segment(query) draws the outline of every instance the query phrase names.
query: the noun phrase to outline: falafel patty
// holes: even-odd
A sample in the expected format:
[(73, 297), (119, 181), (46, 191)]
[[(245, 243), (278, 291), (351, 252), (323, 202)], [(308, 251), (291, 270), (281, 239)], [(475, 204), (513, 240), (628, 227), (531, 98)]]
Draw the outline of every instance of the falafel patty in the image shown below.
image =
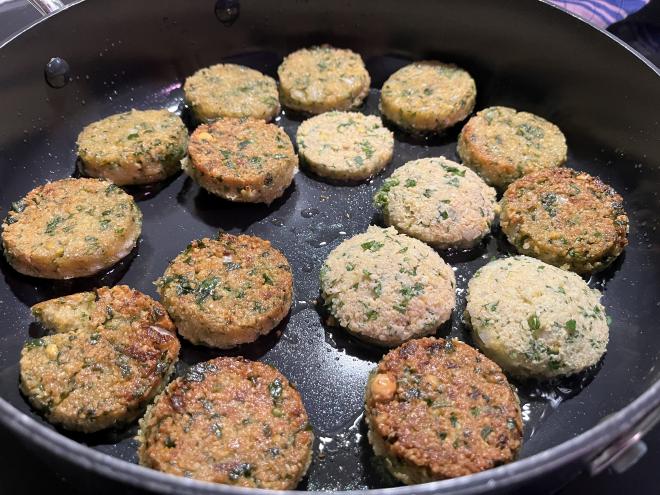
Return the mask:
[(170, 263), (163, 276), (155, 282), (162, 301), (176, 324), (180, 335), (194, 343), (220, 348), (230, 348), (243, 343), (248, 343), (269, 332), (287, 315), (291, 306), (293, 294), (293, 280), (290, 266), (283, 254), (272, 246), (269, 241), (253, 236), (220, 233), (217, 239), (204, 239), (194, 241)]
[(148, 184), (166, 179), (181, 170), (181, 159), (186, 156), (186, 149), (188, 145), (188, 130), (178, 116), (166, 110), (132, 110), (104, 118), (85, 127), (79, 135), (77, 143), (82, 173), (88, 176), (103, 178), (121, 186), (136, 184)]
[(608, 323), (604, 308), (600, 302), (601, 295), (599, 291), (592, 289), (577, 275), (525, 256), (516, 256), (492, 261), (477, 271), (468, 284), (467, 304), (465, 316), (471, 326), (474, 339), (484, 353), (514, 376), (542, 379), (577, 373), (597, 363), (605, 352), (609, 336)]
[(443, 157), (412, 160), (396, 170), (385, 182), (374, 198), (375, 205), (382, 210), (385, 223), (394, 226), (397, 230), (438, 248), (471, 248), (490, 232), (492, 224), (499, 209), (496, 199), (496, 191), (484, 183), (482, 179), (469, 169)]
[(457, 151), (463, 163), (477, 172), (488, 184), (504, 189), (515, 180), (525, 175), (539, 170), (555, 168), (564, 165), (567, 159), (567, 147), (564, 135), (556, 125), (536, 115), (526, 112), (518, 112), (512, 108), (495, 106), (481, 110), (466, 123), (458, 138)]
[(280, 108), (277, 85), (274, 79), (256, 70), (236, 64), (219, 64), (202, 68), (186, 79), (183, 89), (186, 103), (190, 106), (195, 118), (202, 122), (208, 122), (221, 117), (230, 117), (235, 118), (248, 117), (270, 121), (279, 113)]
[(512, 184), (506, 191), (501, 202), (501, 228), (520, 253), (535, 257), (547, 263), (582, 274), (586, 274), (601, 270), (610, 265), (623, 251), (628, 242), (628, 218), (624, 210), (622, 197), (599, 179), (583, 172), (564, 168), (547, 170), (524, 176)]
[(14, 203), (2, 225), (2, 244), (5, 256), (10, 265), (20, 273), (40, 278), (61, 279), (89, 276), (108, 268), (129, 254), (136, 244), (141, 231), (142, 215), (133, 198), (115, 185), (104, 180), (80, 178), (76, 179), (71, 178), (51, 182), (33, 189), (22, 199)]
[(288, 135), (278, 126), (253, 119), (233, 119), (227, 118), (218, 120), (210, 125), (202, 124), (192, 134), (189, 146), (189, 159), (182, 161), (184, 171), (189, 175), (202, 187), (211, 193), (231, 201), (269, 204), (284, 193), (285, 189), (290, 185), (297, 170), (298, 160)]
[(376, 454), (383, 457), (387, 468), (397, 479), (407, 484), (417, 484), (476, 473), (513, 460), (522, 444), (522, 420), (518, 397), (497, 365), (471, 347), (457, 340), (424, 338), (411, 340), (385, 355), (369, 378), (366, 392), (365, 417), (369, 430), (369, 440)]
[(20, 363), (20, 388), (33, 406), (42, 412), (48, 421), (68, 429), (89, 433), (129, 422), (141, 415), (149, 402), (164, 388), (178, 358), (179, 346), (174, 327), (164, 308), (151, 298), (126, 286), (115, 286), (49, 300), (32, 306), (33, 315), (47, 328), (57, 333), (28, 341), (23, 347)]
[(296, 139), (301, 160), (312, 170), (320, 176), (338, 180), (358, 181), (366, 179), (382, 170), (392, 159), (394, 140), (392, 132), (383, 126), (379, 116), (368, 116), (354, 112), (328, 112), (304, 121), (298, 128)]
[(469, 73), (455, 65), (432, 61), (418, 61), (410, 64), (400, 69), (390, 76), (381, 88), (380, 111), (389, 120), (403, 129), (416, 133), (440, 132), (466, 118), (473, 110), (476, 98), (476, 85)]
[(399, 233), (393, 228), (370, 226), (367, 231), (344, 241), (331, 252), (322, 267), (320, 272), (321, 292), (328, 310), (340, 325), (359, 338), (382, 346), (395, 346), (411, 338), (434, 333), (441, 324), (448, 320), (455, 305), (455, 279), (453, 271), (432, 248), (417, 240)]
[(192, 366), (184, 376), (173, 381), (149, 409), (140, 423), (138, 456), (140, 464), (168, 473), (213, 482), (254, 488), (293, 489), (305, 474), (311, 461), (313, 436), (306, 412), (298, 392), (279, 371), (268, 365), (239, 358), (221, 357)]
[(370, 77), (360, 56), (351, 50), (334, 48), (328, 45), (322, 45), (298, 50), (285, 57), (278, 69), (278, 75), (280, 83), (280, 99), (283, 105), (292, 109), (316, 114), (333, 110), (347, 110), (358, 107), (369, 93)]
[(86, 126), (78, 136), (77, 145), (83, 173), (91, 177), (104, 178), (118, 185), (148, 184), (166, 179), (180, 170), (180, 161), (187, 155), (188, 131), (178, 116), (166, 110), (131, 111), (110, 116)]

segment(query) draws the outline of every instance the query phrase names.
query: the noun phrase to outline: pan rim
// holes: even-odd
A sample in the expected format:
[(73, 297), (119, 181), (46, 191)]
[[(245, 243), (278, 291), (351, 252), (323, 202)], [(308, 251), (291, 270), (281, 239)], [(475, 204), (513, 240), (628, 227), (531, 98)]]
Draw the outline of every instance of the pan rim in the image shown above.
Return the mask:
[[(455, 494), (482, 493), (506, 484), (512, 486), (548, 473), (576, 460), (586, 462), (622, 435), (629, 431), (654, 409), (660, 407), (660, 377), (648, 389), (627, 405), (584, 432), (556, 446), (520, 460), (472, 475), (415, 486), (415, 492), (421, 494), (450, 492)], [(213, 493), (244, 494), (249, 492), (274, 494), (274, 490), (256, 489), (248, 490), (244, 488), (218, 484), (180, 477), (156, 471), (109, 455), (77, 442), (38, 422), (0, 397), (0, 424), (27, 441), (69, 462), (111, 479), (164, 493)], [(604, 29), (592, 25), (575, 14), (565, 11), (546, 0), (537, 0), (542, 4), (571, 17), (606, 36), (638, 59), (660, 77), (660, 69), (635, 49)], [(0, 44), (0, 51), (39, 24), (86, 1), (78, 0), (51, 14), (38, 19)], [(367, 490), (372, 495), (409, 495), (410, 486)], [(357, 495), (358, 490), (347, 490), (338, 493)], [(295, 494), (301, 491), (278, 491), (284, 494)]]
[[(520, 460), (478, 473), (462, 477), (415, 485), (416, 493), (423, 494), (450, 492), (454, 494), (480, 493), (494, 489), (504, 483), (511, 485), (521, 483), (561, 467), (569, 462), (579, 460), (586, 462), (622, 435), (630, 431), (651, 411), (660, 406), (660, 379), (641, 395), (627, 406), (606, 418), (594, 427), (559, 445)], [(221, 493), (241, 495), (249, 492), (267, 494), (271, 493), (294, 494), (303, 492), (297, 490), (281, 491), (261, 489), (248, 489), (185, 478), (157, 471), (116, 458), (77, 442), (38, 422), (16, 409), (4, 399), (0, 397), (0, 422), (17, 435), (28, 440), (34, 445), (103, 476), (138, 487), (155, 490), (161, 493), (195, 493), (206, 494)], [(410, 486), (397, 487), (367, 490), (371, 495), (408, 495)], [(366, 490), (346, 490), (337, 493), (349, 495), (358, 495)], [(312, 494), (324, 494), (320, 491), (308, 491)]]
[[(605, 29), (595, 26), (573, 13), (562, 9), (548, 0), (535, 0), (539, 3), (558, 12), (563, 15), (567, 15), (578, 22), (588, 27), (597, 31), (629, 52), (642, 62), (657, 75), (660, 76), (660, 68), (648, 59), (640, 52)], [(85, 0), (77, 0), (49, 14), (37, 19), (31, 23), (4, 40), (0, 40), (0, 51), (15, 40), (39, 24), (53, 17), (87, 1)]]

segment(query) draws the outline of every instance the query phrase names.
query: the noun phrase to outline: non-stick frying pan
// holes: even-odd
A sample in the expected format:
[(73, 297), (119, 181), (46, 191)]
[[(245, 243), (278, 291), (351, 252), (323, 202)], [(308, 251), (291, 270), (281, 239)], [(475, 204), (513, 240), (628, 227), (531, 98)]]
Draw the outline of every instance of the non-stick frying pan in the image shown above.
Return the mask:
[[(531, 480), (545, 479), (548, 487), (564, 483), (582, 469), (600, 470), (655, 422), (660, 405), (659, 356), (660, 282), (658, 212), (660, 208), (660, 79), (655, 69), (616, 39), (544, 3), (525, 0), (366, 1), (168, 0), (91, 0), (73, 5), (28, 29), (0, 49), (0, 207), (5, 208), (36, 185), (75, 174), (75, 139), (82, 126), (110, 114), (132, 108), (164, 107), (183, 112), (181, 84), (195, 69), (221, 61), (234, 61), (274, 75), (282, 56), (297, 48), (327, 42), (361, 52), (371, 74), (374, 88), (362, 111), (377, 114), (378, 89), (388, 75), (412, 59), (433, 58), (457, 63), (474, 75), (478, 90), (477, 108), (504, 104), (536, 113), (558, 124), (568, 137), (570, 166), (600, 176), (622, 194), (631, 220), (630, 245), (614, 265), (589, 281), (604, 293), (604, 303), (613, 320), (608, 354), (595, 370), (551, 384), (518, 383), (525, 419), (525, 443), (519, 461), (476, 475), (419, 486), (391, 488), (387, 493), (470, 493), (511, 490)], [(296, 302), (290, 315), (274, 333), (228, 354), (183, 343), (180, 373), (190, 364), (221, 354), (242, 355), (274, 364), (299, 387), (318, 439), (313, 464), (300, 489), (317, 490), (381, 489), (396, 485), (372, 456), (361, 415), (366, 376), (383, 352), (357, 343), (339, 329), (325, 328), (317, 305), (319, 264), (341, 240), (379, 221), (370, 202), (375, 190), (394, 169), (412, 158), (442, 155), (454, 159), (457, 128), (438, 138), (418, 142), (398, 132), (393, 163), (376, 179), (360, 186), (342, 187), (321, 182), (301, 172), (282, 198), (270, 206), (232, 204), (208, 195), (183, 175), (159, 186), (131, 190), (144, 213), (143, 236), (135, 252), (109, 272), (92, 279), (56, 282), (23, 277), (0, 261), (0, 422), (77, 479), (104, 477), (167, 493), (242, 493), (239, 489), (169, 476), (136, 466), (134, 428), (84, 436), (57, 431), (32, 411), (18, 391), (18, 359), (23, 341), (41, 330), (32, 323), (28, 306), (48, 298), (121, 282), (155, 296), (153, 283), (171, 259), (191, 240), (223, 230), (264, 236), (285, 253), (294, 267)], [(461, 322), (465, 286), (472, 273), (492, 257), (510, 253), (510, 247), (498, 232), (476, 250), (442, 254), (457, 270), (459, 305), (451, 322), (438, 333), (471, 341)], [(286, 112), (277, 121), (292, 137), (302, 117)]]

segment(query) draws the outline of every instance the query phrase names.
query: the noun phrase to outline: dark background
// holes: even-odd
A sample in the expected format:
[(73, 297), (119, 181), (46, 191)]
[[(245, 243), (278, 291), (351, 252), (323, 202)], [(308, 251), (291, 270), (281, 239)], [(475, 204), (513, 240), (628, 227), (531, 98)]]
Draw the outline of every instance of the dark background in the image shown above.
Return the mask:
[[(15, 437), (0, 428), (0, 494), (32, 494), (48, 490), (51, 495), (89, 493), (93, 489), (89, 486), (76, 486), (54, 470), (49, 464), (37, 458), (25, 449)], [(612, 495), (631, 490), (636, 494), (658, 493), (658, 478), (657, 470), (660, 465), (660, 428), (657, 428), (646, 436), (645, 440), (648, 446), (648, 452), (638, 463), (623, 474), (607, 471), (593, 478), (583, 474), (558, 493), (562, 495), (571, 495), (597, 493), (601, 495)], [(649, 5), (629, 18), (610, 27), (609, 31), (622, 39), (642, 53), (654, 63), (660, 67), (660, 0), (653, 0)], [(33, 8), (25, 4), (24, 0), (17, 0), (0, 4), (0, 41), (39, 17)], [(547, 493), (541, 486), (528, 489), (530, 493), (541, 494)], [(121, 493), (125, 491), (118, 487), (112, 487)]]

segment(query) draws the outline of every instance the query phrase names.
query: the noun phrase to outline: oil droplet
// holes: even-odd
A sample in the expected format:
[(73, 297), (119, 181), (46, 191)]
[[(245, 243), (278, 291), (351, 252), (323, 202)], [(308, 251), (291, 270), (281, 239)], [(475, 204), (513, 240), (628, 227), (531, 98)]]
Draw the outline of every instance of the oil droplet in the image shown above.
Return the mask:
[(309, 308), (313, 306), (312, 305), (309, 301), (303, 300), (297, 300), (294, 302), (294, 306), (291, 313), (295, 314), (299, 312)]
[(302, 271), (306, 273), (310, 273), (314, 270), (314, 266), (313, 263), (307, 262), (302, 265)]
[(301, 211), (301, 216), (304, 218), (311, 218), (315, 216), (320, 212), (318, 208), (306, 208)]
[(525, 403), (522, 407), (522, 418), (524, 423), (526, 423), (530, 420), (531, 412), (531, 407), (529, 403)]

